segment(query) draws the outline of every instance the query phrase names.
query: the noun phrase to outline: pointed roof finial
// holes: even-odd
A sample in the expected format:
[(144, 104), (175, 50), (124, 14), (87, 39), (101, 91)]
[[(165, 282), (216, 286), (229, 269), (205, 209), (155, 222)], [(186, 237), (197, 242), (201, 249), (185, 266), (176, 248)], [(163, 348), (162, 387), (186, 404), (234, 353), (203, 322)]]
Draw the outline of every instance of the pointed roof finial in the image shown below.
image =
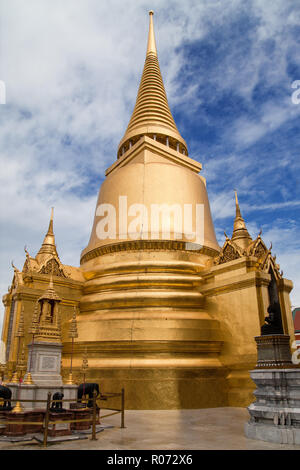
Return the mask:
[(54, 207), (51, 208), (51, 213), (49, 225), (47, 233), (47, 235), (54, 235), (53, 228), (54, 211)]
[(235, 194), (236, 210), (236, 217), (241, 217), (241, 214), (238, 200), (237, 191), (238, 190), (234, 190)]
[(153, 54), (156, 56), (157, 56), (157, 52), (155, 38), (153, 21), (153, 17), (154, 13), (153, 10), (150, 10), (149, 13), (149, 32), (148, 37), (147, 54)]
[(37, 257), (38, 262), (44, 262), (44, 255), (52, 255), (58, 257), (55, 240), (54, 232), (53, 227), (54, 211), (54, 207), (52, 207), (51, 210), (50, 220), (48, 230), (45, 237), (42, 245), (38, 253), (36, 259)]
[(236, 215), (235, 217), (232, 238), (230, 239), (236, 242), (234, 243), (236, 243), (243, 248), (247, 248), (249, 244), (252, 240), (249, 234), (244, 220), (241, 214), (237, 193), (236, 189), (235, 191)]

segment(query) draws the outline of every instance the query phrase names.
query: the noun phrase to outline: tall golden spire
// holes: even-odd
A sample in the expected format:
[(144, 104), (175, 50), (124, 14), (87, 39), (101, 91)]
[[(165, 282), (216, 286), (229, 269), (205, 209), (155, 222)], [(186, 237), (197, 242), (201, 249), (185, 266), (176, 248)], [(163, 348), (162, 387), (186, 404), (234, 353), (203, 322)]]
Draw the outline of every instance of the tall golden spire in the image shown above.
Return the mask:
[(52, 206), (51, 211), (51, 213), (49, 225), (48, 230), (46, 234), (42, 245), (36, 257), (39, 262), (43, 262), (44, 255), (53, 255), (58, 257), (58, 254), (56, 248), (55, 238), (53, 228), (53, 223), (54, 209)]
[(141, 136), (147, 135), (162, 143), (167, 145), (180, 152), (187, 155), (187, 147), (186, 143), (179, 133), (169, 107), (158, 61), (154, 30), (153, 21), (153, 11), (149, 11), (150, 19), (148, 40), (145, 64), (138, 93), (134, 110), (124, 136), (119, 144), (118, 157), (128, 150)]
[(248, 232), (245, 222), (241, 214), (241, 213), (238, 200), (237, 191), (235, 191), (236, 212), (236, 216), (234, 222), (233, 232), (231, 240), (233, 241), (241, 247), (243, 248), (247, 248), (252, 239)]

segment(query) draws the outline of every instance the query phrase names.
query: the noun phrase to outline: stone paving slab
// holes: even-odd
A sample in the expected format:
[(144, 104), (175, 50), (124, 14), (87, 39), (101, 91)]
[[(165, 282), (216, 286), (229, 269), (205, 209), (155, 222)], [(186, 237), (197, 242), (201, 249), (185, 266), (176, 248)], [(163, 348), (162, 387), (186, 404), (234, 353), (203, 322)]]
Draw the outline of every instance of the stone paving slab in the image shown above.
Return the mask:
[[(140, 411), (130, 410), (125, 412), (125, 429), (120, 429), (120, 417), (115, 415), (107, 418), (106, 423), (111, 427), (97, 435), (97, 441), (92, 441), (89, 436), (84, 440), (66, 442), (52, 443), (46, 450), (161, 450), (300, 450), (300, 446), (296, 445), (276, 444), (247, 438), (244, 433), (244, 427), (249, 418), (249, 412), (243, 408), (224, 408), (188, 410), (150, 410)], [(0, 442), (0, 450), (6, 449), (13, 450), (32, 450), (41, 449), (40, 445), (34, 444), (8, 443)]]
[[(61, 443), (69, 441), (76, 441), (86, 439), (88, 439), (88, 437), (82, 434), (71, 434), (73, 435), (61, 436), (55, 436), (57, 437), (48, 436), (47, 441), (49, 444), (57, 442), (57, 443), (61, 442)], [(38, 443), (43, 443), (44, 436), (42, 434), (38, 435), (35, 435), (34, 438)]]

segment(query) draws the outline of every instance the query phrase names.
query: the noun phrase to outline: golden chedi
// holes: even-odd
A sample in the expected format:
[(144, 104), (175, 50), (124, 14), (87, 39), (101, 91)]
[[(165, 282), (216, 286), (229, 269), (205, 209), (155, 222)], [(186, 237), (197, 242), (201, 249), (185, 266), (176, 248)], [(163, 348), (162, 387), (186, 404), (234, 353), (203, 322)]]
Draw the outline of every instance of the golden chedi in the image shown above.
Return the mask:
[[(253, 337), (259, 335), (269, 304), (276, 300), (280, 303), (284, 332), (293, 337), (293, 325), (289, 300), (292, 283), (283, 278), (276, 260), (259, 235), (254, 241), (248, 232), (236, 197), (236, 213), (232, 238), (226, 237), (223, 247), (218, 246), (210, 210), (205, 180), (200, 174), (201, 164), (189, 157), (187, 144), (178, 131), (170, 110), (159, 66), (153, 27), (153, 12), (150, 12), (150, 26), (145, 64), (134, 110), (126, 131), (119, 145), (116, 160), (106, 172), (106, 178), (100, 189), (89, 244), (81, 253), (80, 269), (62, 265), (54, 248), (53, 227), (35, 259), (28, 257), (26, 272), (15, 272), (13, 286), (3, 300), (7, 305), (3, 337), (8, 344), (13, 343), (11, 303), (20, 296), (22, 281), (33, 300), (37, 298), (44, 277), (54, 265), (53, 282), (60, 298), (64, 368), (68, 370), (72, 356), (72, 373), (80, 378), (82, 356), (86, 350), (89, 361), (87, 380), (99, 383), (102, 392), (126, 390), (126, 408), (139, 409), (194, 408), (224, 406), (245, 406), (253, 402), (254, 385), (248, 372), (256, 365), (256, 344)], [(71, 340), (69, 334), (73, 308), (79, 304), (77, 325), (78, 337)], [(14, 359), (14, 347), (10, 345), (10, 361)]]

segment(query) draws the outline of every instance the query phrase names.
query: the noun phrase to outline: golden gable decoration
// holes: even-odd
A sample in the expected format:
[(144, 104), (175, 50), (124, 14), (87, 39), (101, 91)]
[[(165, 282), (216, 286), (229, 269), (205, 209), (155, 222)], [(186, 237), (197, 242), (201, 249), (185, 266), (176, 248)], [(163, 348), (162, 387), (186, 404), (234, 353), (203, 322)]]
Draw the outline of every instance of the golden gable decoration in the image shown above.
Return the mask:
[(59, 262), (54, 258), (51, 259), (45, 263), (39, 271), (40, 274), (51, 274), (51, 273), (56, 276), (64, 277), (68, 277), (65, 274), (63, 269)]

